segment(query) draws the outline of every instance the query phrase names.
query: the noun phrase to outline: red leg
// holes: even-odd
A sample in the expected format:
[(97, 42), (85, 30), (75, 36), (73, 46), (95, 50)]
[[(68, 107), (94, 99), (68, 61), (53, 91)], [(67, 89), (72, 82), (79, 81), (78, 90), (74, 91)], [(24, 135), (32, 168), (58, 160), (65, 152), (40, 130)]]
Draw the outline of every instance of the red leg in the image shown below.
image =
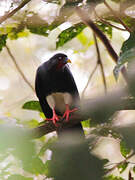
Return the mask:
[(66, 110), (63, 116), (64, 119), (66, 116), (66, 121), (67, 123), (69, 121), (69, 117), (70, 113), (74, 112), (78, 110), (79, 109), (75, 108), (71, 110), (70, 111), (69, 106), (70, 105), (66, 104)]
[(59, 121), (59, 118), (56, 113), (54, 107), (53, 109), (53, 117), (51, 118), (46, 118), (46, 120), (51, 121), (53, 121), (54, 125), (57, 126), (58, 126), (56, 123), (56, 121)]

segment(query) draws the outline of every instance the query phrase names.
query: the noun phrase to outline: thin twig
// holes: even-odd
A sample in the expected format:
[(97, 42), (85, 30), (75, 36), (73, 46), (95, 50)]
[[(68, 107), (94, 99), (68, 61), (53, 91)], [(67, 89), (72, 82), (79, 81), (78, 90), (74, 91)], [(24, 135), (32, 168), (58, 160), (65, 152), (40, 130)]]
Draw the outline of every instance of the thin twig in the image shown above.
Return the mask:
[(84, 95), (87, 88), (91, 79), (93, 76), (98, 66), (98, 62), (97, 62), (95, 67), (92, 72), (91, 72), (87, 82), (82, 92), (81, 99), (84, 99)]
[(97, 40), (95, 33), (93, 33), (94, 41), (95, 41), (95, 45), (97, 53), (97, 58), (99, 66), (100, 65), (102, 77), (103, 78), (103, 82), (105, 91), (106, 94), (107, 92), (107, 85), (105, 76), (103, 64), (101, 60), (101, 57), (99, 48)]
[(127, 160), (134, 156), (135, 154), (135, 152), (134, 152), (130, 154), (127, 158), (122, 161), (118, 163), (110, 169), (107, 170), (106, 173), (110, 173), (112, 171), (120, 165), (127, 162)]
[(127, 31), (131, 33), (132, 32), (128, 26), (124, 23), (118, 15), (116, 15), (115, 11), (110, 7), (108, 3), (104, 0), (104, 3), (105, 5), (111, 12), (119, 21), (125, 28)]
[[(98, 37), (102, 42), (106, 48), (108, 52), (114, 61), (116, 63), (117, 63), (118, 57), (117, 53), (114, 50), (108, 39), (104, 34), (95, 24), (88, 16), (86, 12), (87, 11), (82, 10), (80, 7), (76, 7), (76, 11), (78, 15), (79, 15), (83, 22), (85, 24), (93, 30), (93, 31)], [(123, 75), (124, 79), (125, 77), (126, 83), (128, 80), (127, 72), (124, 66), (121, 71)]]
[(114, 25), (107, 21), (103, 19), (99, 16), (98, 15), (96, 11), (95, 10), (94, 8), (94, 12), (98, 19), (105, 24), (106, 24), (116, 29), (123, 31), (128, 31), (126, 29), (122, 28), (119, 27)]
[(16, 8), (12, 11), (8, 13), (7, 12), (4, 16), (0, 17), (0, 24), (6, 20), (11, 17), (18, 11), (22, 8), (28, 3), (32, 0), (23, 0), (21, 4)]
[(13, 62), (17, 70), (23, 79), (26, 83), (32, 90), (33, 91), (35, 92), (34, 88), (25, 76), (25, 75), (22, 71), (18, 64), (17, 63), (16, 59), (15, 58), (11, 52), (8, 46), (6, 44), (5, 48), (6, 46), (7, 51)]

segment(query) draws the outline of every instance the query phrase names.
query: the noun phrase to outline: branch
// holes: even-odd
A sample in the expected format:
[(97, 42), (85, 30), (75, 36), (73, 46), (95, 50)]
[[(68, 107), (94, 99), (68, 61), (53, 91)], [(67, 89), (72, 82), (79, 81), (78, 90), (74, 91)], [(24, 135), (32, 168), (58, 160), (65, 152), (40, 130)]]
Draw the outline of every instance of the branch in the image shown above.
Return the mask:
[(92, 122), (100, 124), (103, 123), (107, 122), (110, 117), (114, 114), (114, 112), (121, 110), (134, 110), (135, 108), (135, 101), (134, 99), (130, 99), (122, 98), (128, 95), (126, 91), (121, 91), (119, 92), (111, 93), (100, 98), (98, 98), (94, 100), (90, 99), (82, 101), (81, 101), (79, 110), (73, 113), (71, 117), (70, 118), (68, 123), (64, 122), (64, 119), (60, 119), (58, 128), (52, 122), (48, 121), (43, 125), (33, 129), (28, 132), (30, 133), (28, 133), (31, 138), (37, 138), (42, 137), (42, 136), (54, 131), (58, 131), (62, 129), (66, 129), (73, 126), (78, 123), (84, 120), (86, 120), (90, 118), (92, 119)]
[[(109, 173), (115, 169), (120, 165), (127, 162), (128, 159), (132, 158), (135, 154), (135, 152), (134, 152), (130, 154), (127, 158), (122, 161), (118, 163), (116, 163), (116, 165), (111, 168), (107, 170), (106, 169), (106, 173)], [(107, 166), (108, 166), (108, 165), (107, 164)]]
[(101, 57), (99, 48), (97, 40), (95, 33), (93, 33), (95, 43), (97, 54), (98, 64), (100, 65), (102, 77), (103, 77), (103, 81), (104, 85), (105, 93), (107, 93), (107, 85), (105, 76), (103, 64), (101, 60)]
[(98, 62), (97, 62), (95, 67), (91, 73), (90, 74), (87, 82), (82, 92), (81, 99), (85, 98), (84, 97), (85, 92), (91, 80), (91, 79), (93, 76), (98, 66)]
[(4, 16), (0, 17), (0, 24), (4, 22), (6, 20), (11, 17), (18, 11), (22, 8), (28, 3), (32, 0), (23, 0), (21, 4), (16, 8), (12, 11), (8, 13), (7, 12)]
[[(114, 61), (116, 63), (117, 63), (118, 57), (118, 56), (111, 45), (108, 39), (104, 34), (95, 24), (89, 17), (88, 19), (88, 16), (85, 11), (78, 7), (76, 9), (77, 14), (79, 15), (83, 22), (85, 24), (93, 30), (93, 31), (102, 42), (106, 48), (108, 52)], [(123, 67), (121, 71), (123, 75), (124, 79), (125, 77), (126, 83), (128, 80), (127, 73), (125, 67)]]
[(126, 29), (122, 28), (119, 27), (114, 25), (107, 21), (101, 18), (97, 13), (95, 9), (94, 8), (94, 12), (98, 19), (105, 24), (106, 24), (116, 29), (123, 31), (128, 31)]
[(22, 71), (18, 64), (17, 65), (17, 60), (16, 62), (15, 58), (11, 52), (8, 46), (6, 44), (5, 48), (6, 46), (7, 51), (13, 62), (17, 70), (23, 79), (26, 83), (32, 90), (32, 91), (36, 92), (35, 91), (33, 87), (26, 77), (25, 76), (25, 75)]
[(128, 26), (120, 19), (120, 17), (116, 15), (115, 11), (110, 7), (108, 3), (104, 0), (104, 2), (105, 6), (109, 9), (114, 16), (115, 17), (119, 20), (120, 23), (124, 26), (127, 31), (131, 33), (132, 32)]

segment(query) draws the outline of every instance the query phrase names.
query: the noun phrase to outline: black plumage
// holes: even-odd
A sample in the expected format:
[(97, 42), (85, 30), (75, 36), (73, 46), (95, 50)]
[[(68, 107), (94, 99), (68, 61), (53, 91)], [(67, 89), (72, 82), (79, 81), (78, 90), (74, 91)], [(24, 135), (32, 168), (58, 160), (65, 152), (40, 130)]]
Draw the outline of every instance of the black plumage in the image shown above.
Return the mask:
[[(53, 109), (50, 105), (49, 101), (51, 100), (54, 107), (55, 111), (58, 116), (62, 116), (66, 109), (66, 107), (67, 103), (63, 104), (60, 101), (59, 106), (55, 101), (61, 96), (58, 96), (58, 98), (55, 98), (55, 94), (58, 95), (60, 92), (60, 95), (64, 94), (65, 98), (65, 99), (62, 100), (68, 101), (72, 103), (69, 104), (70, 109), (75, 108), (77, 101), (79, 101), (79, 95), (77, 87), (72, 74), (67, 63), (69, 62), (68, 57), (64, 54), (60, 53), (55, 55), (47, 61), (40, 65), (38, 69), (37, 70), (35, 86), (37, 96), (39, 99), (39, 101), (46, 118), (52, 118), (54, 113)], [(82, 128), (80, 122), (79, 124), (74, 127), (77, 127)], [(59, 107), (62, 106), (62, 112)], [(49, 97), (53, 98), (48, 101)], [(54, 96), (50, 96), (50, 95), (54, 95)], [(66, 100), (66, 96), (67, 96), (67, 100)]]

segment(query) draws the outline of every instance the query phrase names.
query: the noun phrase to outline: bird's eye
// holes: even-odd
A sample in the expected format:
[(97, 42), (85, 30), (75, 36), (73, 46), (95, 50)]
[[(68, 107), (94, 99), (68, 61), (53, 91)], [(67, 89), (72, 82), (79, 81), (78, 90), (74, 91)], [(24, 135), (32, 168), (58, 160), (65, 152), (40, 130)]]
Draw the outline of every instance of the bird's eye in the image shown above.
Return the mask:
[(59, 57), (59, 60), (62, 60), (62, 57)]

